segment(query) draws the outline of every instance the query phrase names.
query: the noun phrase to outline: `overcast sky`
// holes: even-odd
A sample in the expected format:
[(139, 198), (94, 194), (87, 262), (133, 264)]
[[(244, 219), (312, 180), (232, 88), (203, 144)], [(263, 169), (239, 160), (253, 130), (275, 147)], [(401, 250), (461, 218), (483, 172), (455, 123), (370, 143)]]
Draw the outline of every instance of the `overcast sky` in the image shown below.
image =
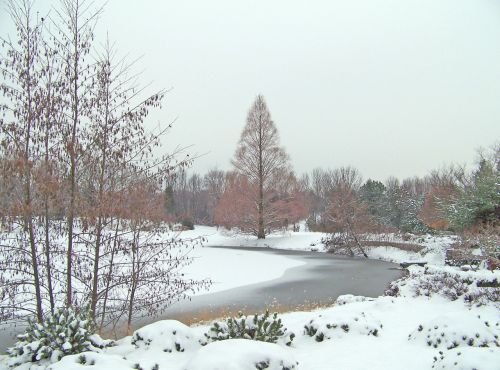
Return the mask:
[[(97, 38), (103, 39), (107, 31), (120, 52), (134, 57), (143, 56), (140, 62), (144, 83), (152, 82), (151, 89), (172, 88), (161, 111), (151, 115), (151, 122), (168, 122), (178, 116), (175, 128), (165, 140), (165, 148), (181, 145), (192, 145), (191, 152), (205, 155), (195, 161), (194, 170), (203, 172), (215, 166), (228, 170), (249, 107), (258, 93), (264, 94), (280, 135), (282, 144), (289, 153), (295, 170), (300, 173), (319, 167), (355, 166), (368, 178), (384, 179), (390, 175), (401, 177), (426, 174), (429, 170), (450, 162), (471, 163), (479, 146), (489, 146), (500, 139), (500, 0), (326, 0), (322, 1), (262, 0), (200, 0), (196, 1), (108, 0), (97, 31)], [(2, 35), (9, 31), (7, 15), (3, 9), (0, 18), (0, 31)]]

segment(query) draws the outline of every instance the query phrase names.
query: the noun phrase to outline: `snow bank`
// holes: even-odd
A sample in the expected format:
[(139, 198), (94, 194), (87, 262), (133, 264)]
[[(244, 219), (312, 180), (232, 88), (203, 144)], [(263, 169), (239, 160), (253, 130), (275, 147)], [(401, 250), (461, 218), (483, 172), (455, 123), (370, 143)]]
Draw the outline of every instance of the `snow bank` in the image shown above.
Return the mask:
[(242, 339), (231, 339), (223, 341), (211, 343), (199, 350), (188, 363), (184, 366), (183, 370), (253, 370), (257, 369), (262, 370), (289, 370), (298, 369), (298, 364), (290, 350), (275, 344)]
[[(210, 326), (189, 327), (174, 321), (161, 321), (137, 330), (133, 336), (117, 341), (115, 347), (105, 348), (102, 353), (84, 353), (84, 361), (77, 355), (67, 356), (49, 368), (54, 370), (79, 369), (109, 370), (141, 368), (145, 370), (157, 369), (182, 370), (238, 370), (273, 369), (331, 370), (336, 369), (363, 370), (414, 370), (431, 369), (433, 365), (437, 369), (471, 369), (486, 370), (497, 369), (500, 350), (496, 345), (500, 315), (494, 305), (471, 306), (460, 300), (451, 301), (437, 294), (416, 297), (406, 296), (393, 297), (387, 296), (369, 299), (347, 295), (339, 298), (344, 304), (309, 312), (295, 312), (280, 315), (284, 326), (298, 335), (290, 346), (253, 341), (229, 339), (202, 346), (197, 340), (210, 330)], [(325, 332), (325, 339), (319, 342), (305, 333), (305, 327), (312, 322), (314, 327)], [(485, 339), (490, 348), (470, 347), (467, 340), (463, 343), (462, 336), (477, 338), (476, 333), (482, 341), (474, 339), (474, 345), (485, 345)], [(458, 348), (446, 349), (456, 341), (460, 341)], [(0, 369), (7, 370), (6, 360), (0, 363)], [(438, 344), (436, 348), (427, 344), (427, 339)], [(176, 343), (180, 343), (179, 350), (174, 349)], [(14, 370), (28, 370), (26, 366)]]
[(469, 347), (467, 348), (458, 348), (444, 352), (440, 352), (439, 357), (437, 357), (431, 369), (442, 370), (499, 370), (500, 356), (498, 349), (475, 347)]
[[(106, 354), (91, 352), (85, 352), (80, 354), (63, 357), (60, 361), (49, 366), (46, 370), (86, 370), (90, 369), (95, 370), (104, 370), (133, 369), (135, 364), (122, 358), (121, 356), (110, 354)], [(37, 367), (32, 367), (28, 369), (34, 369)]]
[(419, 325), (417, 329), (410, 334), (409, 340), (421, 343), (434, 348), (443, 349), (452, 349), (456, 347), (470, 346), (473, 347), (499, 347), (498, 339), (500, 334), (500, 324), (498, 317), (492, 321), (492, 317), (486, 318), (482, 318), (480, 314), (469, 312), (458, 311), (441, 315), (425, 323)]
[(336, 299), (335, 304), (338, 305), (343, 305), (351, 303), (358, 302), (372, 301), (375, 299), (371, 298), (362, 296), (357, 296), (350, 294), (344, 294), (346, 295), (341, 295)]

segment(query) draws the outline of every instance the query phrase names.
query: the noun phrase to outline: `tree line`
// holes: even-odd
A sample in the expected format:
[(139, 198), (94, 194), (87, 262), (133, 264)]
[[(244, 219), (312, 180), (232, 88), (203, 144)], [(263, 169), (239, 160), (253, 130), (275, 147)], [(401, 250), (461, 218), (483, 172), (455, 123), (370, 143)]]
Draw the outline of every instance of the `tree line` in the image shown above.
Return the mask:
[(246, 123), (232, 161), (233, 169), (228, 171), (213, 169), (203, 176), (195, 173), (189, 176), (185, 173), (167, 188), (165, 195), (166, 209), (190, 226), (194, 223), (216, 225), (231, 228), (263, 238), (274, 230), (297, 229), (299, 221), (305, 221), (309, 230), (331, 233), (343, 233), (346, 243), (350, 243), (364, 233), (375, 232), (398, 232), (423, 233), (441, 230), (460, 232), (481, 225), (497, 229), (500, 216), (500, 144), (479, 152), (476, 166), (469, 171), (463, 166), (452, 165), (433, 171), (423, 177), (414, 177), (401, 180), (391, 176), (384, 182), (369, 179), (364, 181), (362, 175), (356, 168), (349, 166), (332, 169), (315, 168), (311, 172), (297, 176), (291, 168), (289, 156), (279, 142), (278, 131), (263, 96), (259, 95), (249, 110)]

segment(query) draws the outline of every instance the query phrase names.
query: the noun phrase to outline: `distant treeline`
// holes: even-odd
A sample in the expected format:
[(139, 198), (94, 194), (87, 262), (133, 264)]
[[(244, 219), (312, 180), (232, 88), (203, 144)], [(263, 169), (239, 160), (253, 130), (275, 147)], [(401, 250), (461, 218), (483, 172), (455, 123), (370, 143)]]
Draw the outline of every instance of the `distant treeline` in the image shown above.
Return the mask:
[[(342, 225), (335, 222), (339, 217), (332, 216), (332, 208), (350, 208), (357, 221), (364, 223), (367, 230), (387, 230), (418, 233), (440, 230), (462, 231), (479, 223), (498, 222), (500, 218), (500, 146), (496, 145), (486, 151), (480, 152), (475, 166), (469, 170), (462, 166), (452, 165), (431, 171), (426, 177), (411, 177), (401, 181), (392, 176), (384, 182), (368, 179), (364, 182), (360, 172), (351, 166), (332, 169), (315, 168), (311, 172), (297, 176), (291, 171), (281, 183), (282, 187), (276, 190), (274, 201), (288, 199), (292, 209), (282, 215), (276, 215), (280, 220), (278, 228), (296, 224), (306, 219), (308, 228), (315, 231), (342, 231)], [(234, 186), (236, 172), (213, 169), (204, 174), (182, 172), (165, 190), (165, 210), (179, 221), (189, 224), (193, 223), (211, 225), (238, 226), (238, 222), (224, 223), (227, 205), (223, 198), (230, 197), (235, 198)], [(356, 210), (347, 204), (347, 200), (355, 202)]]

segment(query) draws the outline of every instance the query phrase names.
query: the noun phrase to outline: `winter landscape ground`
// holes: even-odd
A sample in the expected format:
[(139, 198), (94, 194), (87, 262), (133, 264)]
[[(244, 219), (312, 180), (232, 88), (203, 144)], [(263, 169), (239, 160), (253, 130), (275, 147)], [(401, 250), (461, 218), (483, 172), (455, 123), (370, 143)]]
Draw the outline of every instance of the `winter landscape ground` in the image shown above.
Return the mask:
[[(174, 320), (162, 320), (136, 330), (132, 336), (119, 339), (110, 347), (77, 355), (67, 356), (57, 363), (44, 362), (22, 364), (15, 369), (132, 369), (227, 370), (280, 369), (472, 369), (497, 370), (500, 358), (499, 340), (500, 330), (499, 302), (488, 298), (488, 292), (494, 294), (491, 283), (500, 281), (500, 272), (487, 270), (467, 271), (444, 265), (444, 252), (454, 240), (449, 236), (440, 237), (428, 235), (419, 239), (426, 248), (420, 253), (406, 252), (380, 247), (370, 249), (369, 257), (397, 262), (427, 261), (426, 267), (410, 266), (405, 277), (392, 283), (385, 296), (373, 297), (346, 295), (339, 296), (333, 305), (308, 312), (293, 312), (280, 314), (286, 332), (275, 344), (244, 339), (212, 340), (205, 335), (210, 332), (211, 322), (188, 326)], [(206, 294), (277, 278), (286, 270), (297, 265), (292, 259), (250, 252), (207, 248), (212, 245), (257, 246), (324, 251), (321, 243), (322, 233), (304, 232), (275, 233), (264, 240), (221, 232), (214, 228), (201, 226), (186, 232), (185, 237), (204, 236), (207, 240), (205, 246), (192, 251), (196, 261), (185, 272), (198, 278), (211, 277), (216, 284)], [(3, 357), (0, 369), (9, 369), (15, 359)], [(296, 335), (288, 346), (285, 339), (292, 333)], [(235, 265), (241, 273), (235, 275)]]

